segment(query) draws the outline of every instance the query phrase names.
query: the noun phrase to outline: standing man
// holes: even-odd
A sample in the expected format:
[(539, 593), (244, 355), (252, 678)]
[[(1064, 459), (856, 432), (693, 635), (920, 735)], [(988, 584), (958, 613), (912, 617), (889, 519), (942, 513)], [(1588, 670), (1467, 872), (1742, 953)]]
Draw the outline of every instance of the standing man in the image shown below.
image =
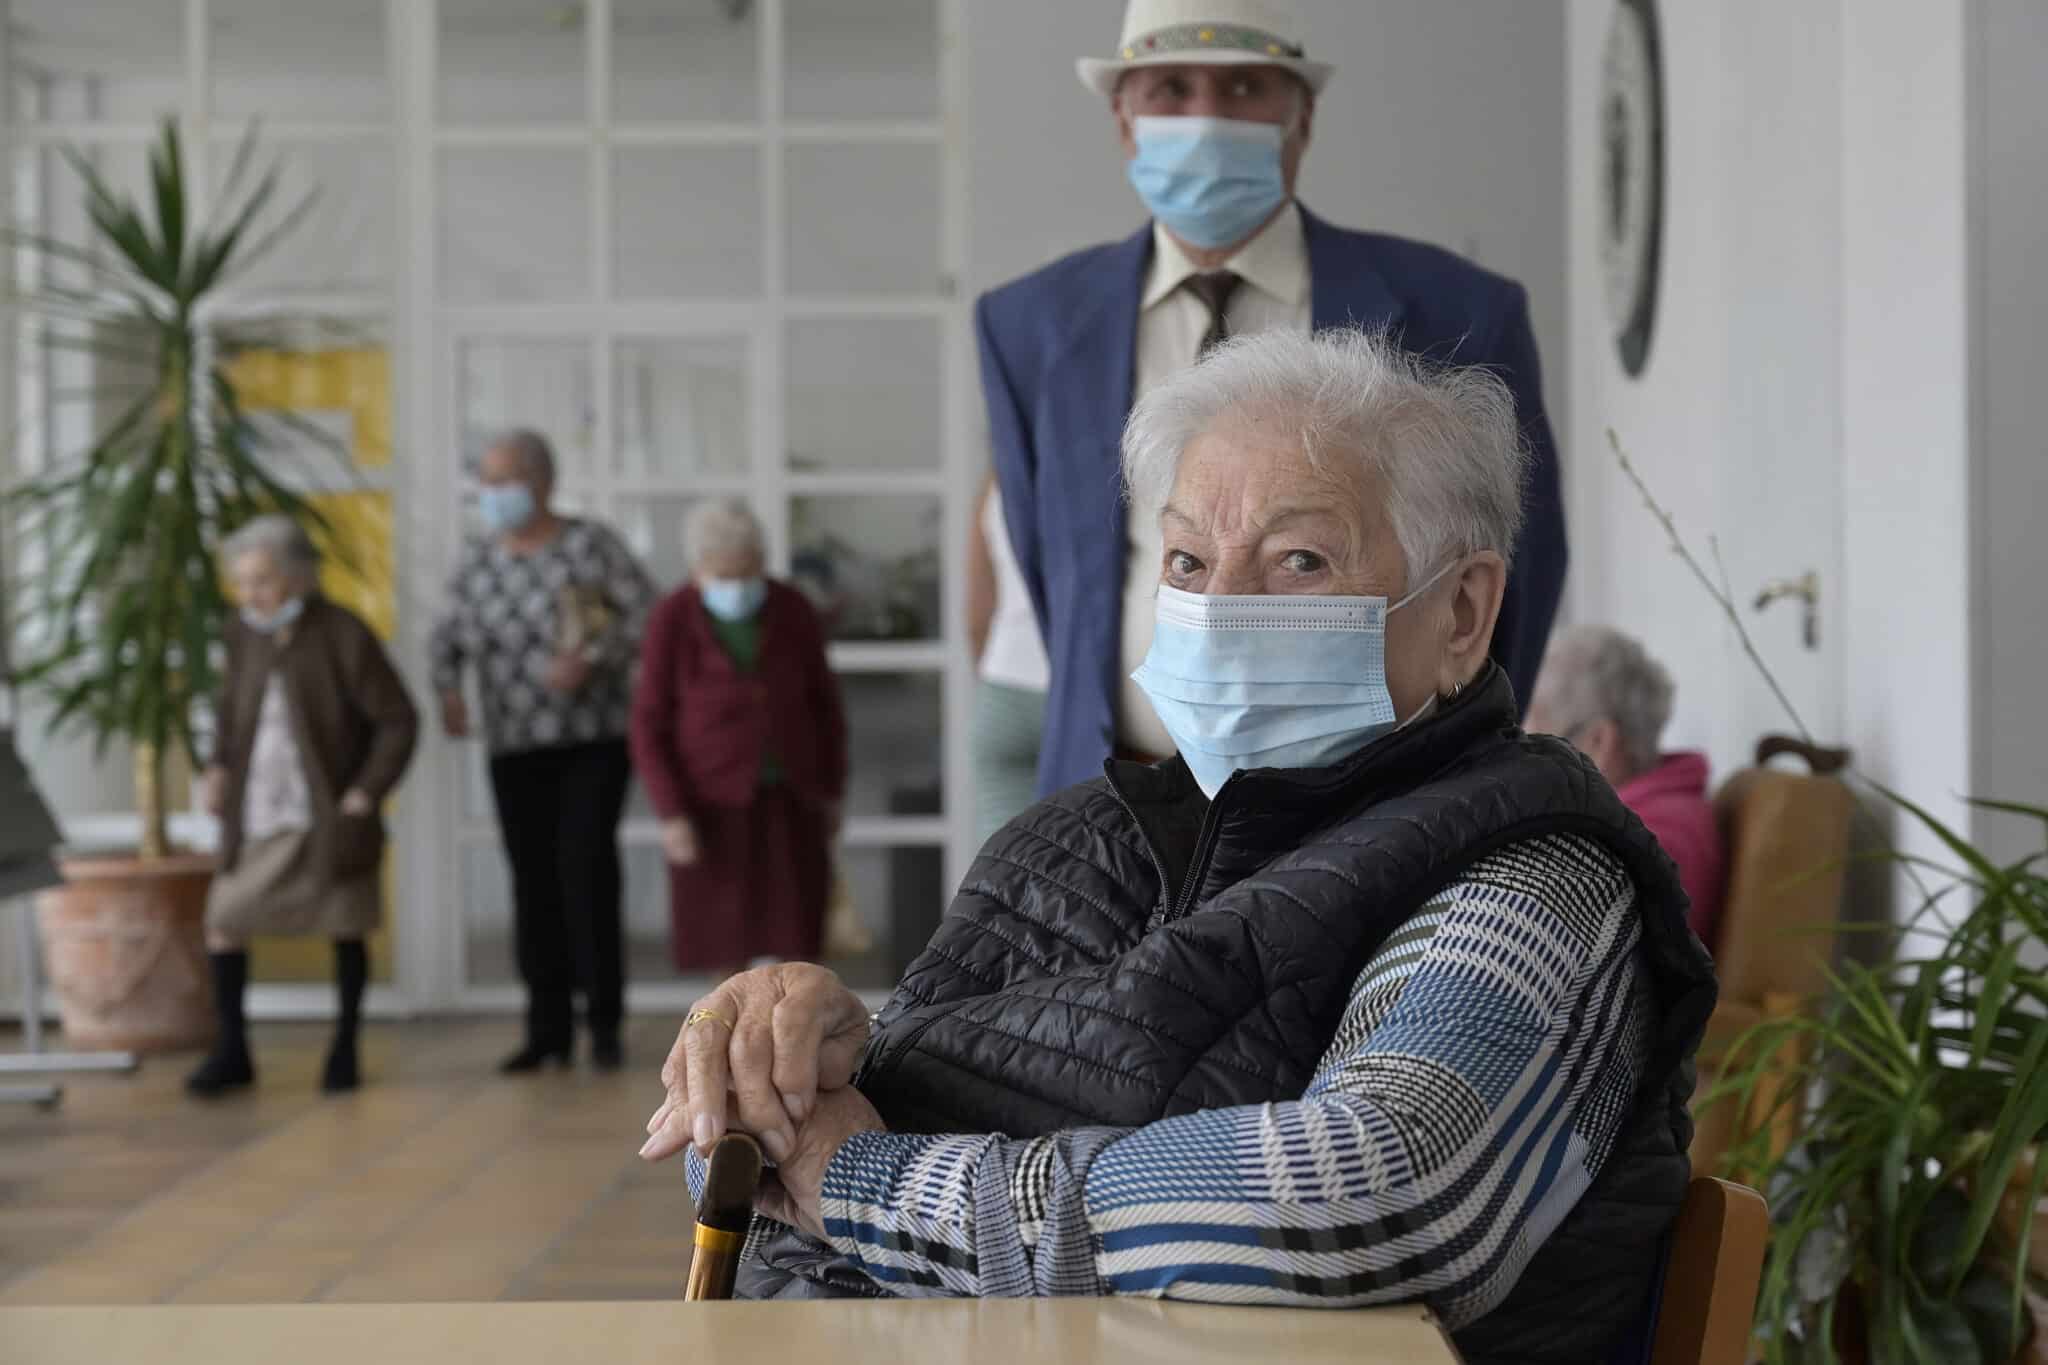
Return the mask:
[(1134, 188), (1153, 216), (1150, 225), (1123, 241), (1079, 251), (982, 297), (976, 315), (985, 398), (1007, 526), (1051, 656), (1050, 692), (1037, 780), (1041, 795), (1099, 775), (1106, 756), (1163, 758), (1174, 746), (1130, 675), (1149, 651), (1162, 549), (1157, 530), (1129, 520), (1117, 491), (1119, 436), (1135, 399), (1234, 333), (1346, 326), (1386, 330), (1408, 349), (1442, 360), (1488, 367), (1509, 384), (1532, 461), (1525, 488), (1525, 519), (1492, 648), (1524, 700), (1529, 696), (1561, 590), (1567, 557), (1559, 476), (1523, 288), (1434, 246), (1331, 226), (1297, 204), (1293, 193), (1329, 65), (1308, 60), (1287, 0), (1130, 0), (1116, 57), (1078, 62), (1082, 83), (1108, 99)]

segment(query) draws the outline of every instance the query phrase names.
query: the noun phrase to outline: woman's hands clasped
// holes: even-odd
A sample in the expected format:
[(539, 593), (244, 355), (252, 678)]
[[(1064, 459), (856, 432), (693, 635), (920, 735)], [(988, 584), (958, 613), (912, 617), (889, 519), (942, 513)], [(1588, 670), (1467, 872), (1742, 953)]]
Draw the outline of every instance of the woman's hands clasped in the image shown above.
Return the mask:
[(781, 1170), (764, 1191), (762, 1211), (818, 1234), (817, 1195), (826, 1165), (843, 1140), (855, 1133), (885, 1127), (850, 1082), (869, 1037), (866, 1006), (830, 970), (811, 964), (790, 962), (735, 975), (697, 1003), (662, 1068), (666, 1097), (647, 1125), (650, 1136), (639, 1154), (650, 1160), (665, 1159), (693, 1143), (703, 1153), (731, 1128), (753, 1135)]

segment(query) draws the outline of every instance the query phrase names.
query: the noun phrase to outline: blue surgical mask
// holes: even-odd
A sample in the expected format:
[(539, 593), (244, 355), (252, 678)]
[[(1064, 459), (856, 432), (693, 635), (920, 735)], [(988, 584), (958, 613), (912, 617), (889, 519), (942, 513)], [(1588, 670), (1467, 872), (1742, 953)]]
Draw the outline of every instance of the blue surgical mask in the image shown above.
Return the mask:
[(766, 581), (758, 576), (744, 579), (705, 578), (700, 580), (699, 589), (706, 610), (719, 620), (730, 623), (750, 619), (759, 611), (765, 600), (767, 589)]
[(270, 634), (282, 629), (296, 621), (303, 612), (304, 597), (294, 597), (287, 600), (273, 612), (263, 613), (245, 604), (239, 610), (240, 617), (244, 624), (253, 630), (263, 634)]
[(1134, 119), (1135, 154), (1126, 168), (1131, 183), (1154, 217), (1189, 245), (1206, 249), (1222, 248), (1246, 240), (1288, 198), (1282, 170), (1283, 129), (1272, 124), (1220, 118), (1143, 116)]
[(1134, 675), (1202, 790), (1212, 799), (1235, 771), (1263, 768), (1296, 769), (1323, 767), (1344, 759), (1398, 725), (1384, 667), (1386, 617), (1434, 585), (1452, 564), (1391, 606), (1383, 596), (1202, 596), (1163, 586), (1159, 591), (1154, 639), (1146, 659)]
[(496, 535), (518, 531), (533, 519), (536, 511), (536, 502), (532, 491), (522, 483), (485, 485), (478, 493), (478, 511), (486, 526)]

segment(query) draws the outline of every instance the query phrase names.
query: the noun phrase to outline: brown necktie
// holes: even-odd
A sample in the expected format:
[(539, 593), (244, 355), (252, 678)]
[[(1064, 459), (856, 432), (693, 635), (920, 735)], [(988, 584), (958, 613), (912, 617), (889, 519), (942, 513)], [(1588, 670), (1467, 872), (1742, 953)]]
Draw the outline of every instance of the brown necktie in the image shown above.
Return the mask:
[(1234, 272), (1225, 270), (1189, 276), (1183, 283), (1207, 308), (1210, 320), (1194, 358), (1198, 361), (1230, 335), (1227, 313), (1230, 302), (1243, 280)]

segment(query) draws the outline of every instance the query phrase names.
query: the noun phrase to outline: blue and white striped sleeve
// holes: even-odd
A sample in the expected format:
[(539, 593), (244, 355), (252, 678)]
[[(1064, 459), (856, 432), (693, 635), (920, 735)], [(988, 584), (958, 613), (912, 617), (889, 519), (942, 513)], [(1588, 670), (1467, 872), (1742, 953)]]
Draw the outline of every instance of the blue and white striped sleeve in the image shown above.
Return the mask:
[(892, 1292), (909, 1295), (1125, 1294), (1220, 1302), (1339, 1307), (1426, 1300), (1454, 1327), (1490, 1311), (1601, 1169), (1630, 1107), (1648, 1056), (1651, 1016), (1630, 879), (1606, 851), (1572, 836), (1555, 836), (1498, 852), (1423, 907), (1362, 969), (1338, 1030), (1305, 1094), (1295, 1101), (1203, 1111), (1132, 1129), (1081, 1129), (1023, 1142), (992, 1136), (859, 1135), (842, 1146), (826, 1172), (821, 1210), (832, 1242)]

